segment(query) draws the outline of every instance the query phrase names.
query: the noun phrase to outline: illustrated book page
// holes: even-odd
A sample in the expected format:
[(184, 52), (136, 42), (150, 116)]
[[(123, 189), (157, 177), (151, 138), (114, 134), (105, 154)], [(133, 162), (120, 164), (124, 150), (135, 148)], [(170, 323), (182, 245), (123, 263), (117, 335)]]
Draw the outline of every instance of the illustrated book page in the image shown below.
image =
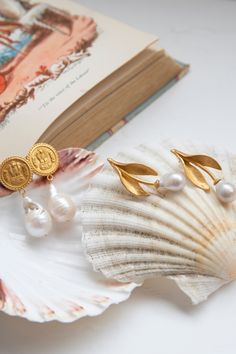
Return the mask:
[(44, 0), (47, 2), (14, 0), (0, 0), (0, 142), (0, 159), (12, 155), (24, 155), (29, 147), (33, 144), (59, 115), (89, 90), (157, 40), (156, 36), (139, 31), (105, 16), (66, 0)]

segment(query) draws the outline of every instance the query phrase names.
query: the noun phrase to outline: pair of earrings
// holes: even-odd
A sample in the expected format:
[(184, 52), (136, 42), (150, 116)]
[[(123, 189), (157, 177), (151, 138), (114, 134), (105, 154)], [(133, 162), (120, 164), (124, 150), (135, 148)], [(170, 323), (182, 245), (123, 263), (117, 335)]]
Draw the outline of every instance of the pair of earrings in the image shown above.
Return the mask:
[[(56, 150), (49, 144), (40, 143), (33, 146), (26, 157), (13, 156), (6, 159), (0, 164), (0, 183), (6, 188), (12, 191), (19, 191), (23, 199), (24, 216), (25, 222), (25, 227), (29, 235), (38, 238), (43, 237), (49, 234), (53, 225), (53, 220), (60, 223), (69, 221), (73, 219), (76, 213), (76, 207), (72, 199), (67, 195), (58, 193), (56, 188), (53, 184), (53, 175), (59, 167), (59, 156)], [(33, 178), (33, 174), (47, 178), (49, 185), (49, 193), (48, 208), (46, 209), (38, 203), (27, 197), (25, 189), (31, 182)]]
[(223, 203), (228, 203), (233, 202), (236, 198), (236, 189), (233, 184), (215, 176), (209, 169), (210, 168), (218, 170), (222, 170), (220, 164), (212, 157), (205, 155), (188, 155), (173, 148), (171, 152), (177, 157), (181, 164), (184, 172), (175, 172), (166, 174), (153, 182), (142, 178), (139, 176), (157, 176), (158, 172), (152, 168), (142, 164), (134, 163), (129, 163), (127, 164), (121, 163), (112, 159), (108, 159), (109, 163), (118, 174), (121, 181), (125, 188), (132, 194), (138, 196), (146, 196), (150, 194), (142, 185), (151, 186), (157, 189), (162, 188), (172, 191), (180, 191), (186, 186), (186, 179), (190, 180), (196, 187), (206, 191), (210, 191), (210, 186), (202, 171), (206, 173), (213, 182), (217, 198)]

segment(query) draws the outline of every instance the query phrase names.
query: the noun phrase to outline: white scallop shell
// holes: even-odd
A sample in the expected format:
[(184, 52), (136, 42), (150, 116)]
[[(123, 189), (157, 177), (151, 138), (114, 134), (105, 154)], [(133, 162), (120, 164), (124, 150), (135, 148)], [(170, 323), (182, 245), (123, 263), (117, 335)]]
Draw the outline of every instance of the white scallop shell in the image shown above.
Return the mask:
[[(83, 222), (83, 242), (88, 259), (92, 263), (95, 270), (100, 271), (107, 277), (122, 281), (135, 281), (156, 275), (168, 277), (174, 279), (183, 291), (191, 298), (193, 303), (198, 303), (204, 300), (218, 288), (236, 278), (236, 202), (226, 205), (220, 204), (213, 189), (209, 194), (195, 187), (189, 182), (182, 192), (167, 192), (160, 194), (154, 194), (148, 197), (134, 197), (121, 184), (118, 176), (111, 167), (107, 164), (103, 171), (97, 175), (84, 199), (82, 208)], [(117, 160), (121, 162), (140, 162), (158, 170), (160, 175), (182, 169), (176, 157), (170, 152), (170, 148), (175, 148), (190, 154), (206, 154), (215, 158), (222, 164), (224, 179), (236, 184), (236, 155), (218, 152), (214, 149), (201, 145), (174, 146), (168, 145), (151, 148), (143, 146), (120, 154)]]
[[(127, 299), (135, 284), (122, 284), (115, 281), (109, 281), (99, 274), (95, 274), (84, 256), (81, 245), (81, 231), (79, 211), (73, 223), (56, 226), (50, 235), (42, 239), (33, 239), (28, 236), (24, 227), (22, 199), (18, 193), (8, 194), (10, 193), (1, 186), (0, 195), (6, 195), (0, 198), (0, 291), (0, 308), (10, 315), (17, 315), (33, 321), (43, 322), (53, 320), (65, 322), (70, 322), (87, 315), (92, 316), (100, 314), (111, 304)], [(61, 167), (53, 183), (63, 192), (71, 195), (79, 209), (82, 195), (92, 177), (101, 169), (102, 165), (96, 154), (80, 149), (69, 149), (61, 152)], [(49, 186), (45, 179), (40, 178), (35, 181), (31, 189), (26, 191), (28, 196), (45, 207), (48, 201)]]

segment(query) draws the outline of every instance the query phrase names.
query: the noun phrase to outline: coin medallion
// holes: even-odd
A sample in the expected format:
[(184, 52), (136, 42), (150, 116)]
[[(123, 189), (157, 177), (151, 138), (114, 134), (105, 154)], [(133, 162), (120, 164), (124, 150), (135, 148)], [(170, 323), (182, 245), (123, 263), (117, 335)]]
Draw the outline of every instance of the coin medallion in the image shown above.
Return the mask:
[(34, 173), (35, 173), (41, 176), (49, 176), (56, 172), (59, 166), (59, 157), (57, 152), (51, 145), (44, 143), (40, 143), (34, 145), (29, 152), (27, 156), (27, 158)]
[(32, 178), (32, 171), (28, 162), (25, 158), (15, 156), (7, 158), (3, 161), (0, 167), (0, 182), (8, 189), (14, 191), (20, 190), (24, 188), (31, 182)]

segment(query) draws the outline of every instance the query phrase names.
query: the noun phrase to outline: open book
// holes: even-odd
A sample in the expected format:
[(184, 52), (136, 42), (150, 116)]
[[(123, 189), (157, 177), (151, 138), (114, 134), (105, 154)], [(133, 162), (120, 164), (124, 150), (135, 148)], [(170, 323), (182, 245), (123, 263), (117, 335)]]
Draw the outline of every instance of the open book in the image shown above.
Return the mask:
[(47, 142), (58, 148), (73, 146), (86, 146), (110, 129), (159, 90), (185, 73), (187, 67), (178, 63), (170, 57), (159, 46), (157, 37), (151, 34), (144, 33), (67, 0), (45, 0), (45, 2), (20, 0), (0, 0), (0, 159), (12, 155), (24, 155), (30, 146), (37, 141)]

